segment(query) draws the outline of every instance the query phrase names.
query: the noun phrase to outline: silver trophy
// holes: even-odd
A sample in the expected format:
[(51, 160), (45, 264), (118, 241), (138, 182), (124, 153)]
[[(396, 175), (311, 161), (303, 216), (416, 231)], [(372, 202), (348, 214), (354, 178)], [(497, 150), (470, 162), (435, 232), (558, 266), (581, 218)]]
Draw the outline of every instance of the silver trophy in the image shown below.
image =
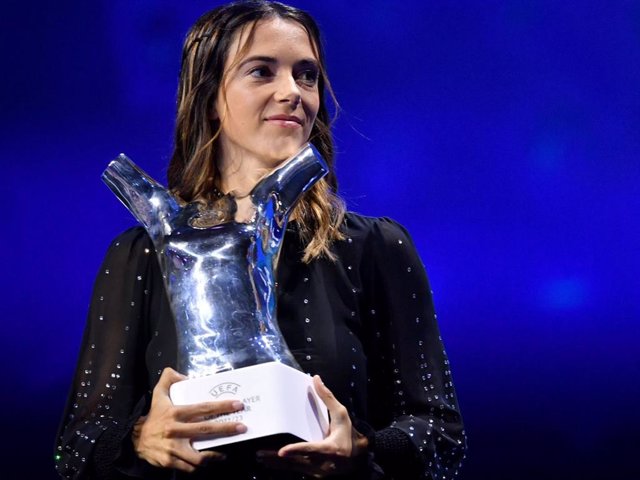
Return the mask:
[(172, 385), (169, 396), (176, 405), (234, 398), (245, 404), (244, 411), (212, 418), (214, 422), (241, 421), (248, 426), (247, 432), (236, 436), (198, 439), (193, 447), (201, 449), (274, 435), (289, 434), (307, 441), (322, 439), (327, 434), (328, 420), (326, 408), (313, 389), (310, 377), (303, 373), (287, 346), (278, 326), (276, 315), (276, 271), (278, 258), (289, 215), (300, 196), (329, 171), (321, 156), (310, 143), (259, 182), (249, 194), (255, 211), (249, 223), (235, 222), (236, 201), (232, 195), (227, 195), (209, 205), (198, 201), (183, 204), (122, 154), (112, 161), (102, 175), (103, 180), (147, 231), (155, 247), (175, 322), (177, 337), (177, 369), (189, 379)]

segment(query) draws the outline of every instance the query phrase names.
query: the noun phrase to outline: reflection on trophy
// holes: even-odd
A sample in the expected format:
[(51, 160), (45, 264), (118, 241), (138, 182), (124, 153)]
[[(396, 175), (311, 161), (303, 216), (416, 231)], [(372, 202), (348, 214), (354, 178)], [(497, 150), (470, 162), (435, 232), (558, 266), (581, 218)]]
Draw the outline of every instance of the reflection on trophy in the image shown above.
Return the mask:
[(201, 449), (269, 436), (287, 434), (309, 441), (322, 439), (328, 431), (328, 417), (326, 408), (313, 389), (311, 377), (303, 373), (288, 348), (278, 326), (276, 315), (276, 270), (278, 257), (289, 215), (300, 196), (329, 171), (325, 163), (313, 145), (308, 145), (258, 183), (250, 193), (255, 212), (250, 223), (239, 223), (234, 220), (236, 205), (233, 195), (226, 195), (208, 207), (197, 201), (182, 205), (165, 187), (157, 183), (123, 155), (112, 161), (102, 175), (103, 180), (145, 228), (155, 246), (175, 321), (177, 336), (178, 370), (189, 378), (172, 385), (170, 395), (174, 404), (188, 404), (213, 400), (238, 399), (246, 405), (243, 411), (217, 417), (211, 421), (241, 421), (249, 427), (246, 433), (230, 437), (217, 437), (194, 441), (194, 448)]

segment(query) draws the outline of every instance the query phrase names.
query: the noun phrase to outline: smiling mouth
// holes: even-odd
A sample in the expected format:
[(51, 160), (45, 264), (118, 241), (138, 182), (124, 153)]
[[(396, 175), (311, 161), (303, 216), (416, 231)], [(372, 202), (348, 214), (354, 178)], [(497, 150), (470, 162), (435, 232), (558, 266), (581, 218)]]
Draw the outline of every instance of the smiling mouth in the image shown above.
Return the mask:
[(285, 116), (278, 115), (276, 116), (269, 117), (265, 120), (268, 122), (280, 126), (289, 128), (293, 128), (302, 127), (302, 120), (296, 117), (290, 116)]

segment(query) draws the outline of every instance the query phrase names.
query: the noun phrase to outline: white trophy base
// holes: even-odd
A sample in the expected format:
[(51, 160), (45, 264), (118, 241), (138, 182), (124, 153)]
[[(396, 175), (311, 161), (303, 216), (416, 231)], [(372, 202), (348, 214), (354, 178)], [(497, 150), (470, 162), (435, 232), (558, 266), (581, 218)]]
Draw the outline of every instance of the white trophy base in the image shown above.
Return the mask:
[(175, 405), (183, 405), (220, 400), (236, 399), (244, 403), (244, 410), (215, 417), (211, 422), (241, 422), (247, 426), (247, 432), (238, 435), (199, 439), (193, 442), (193, 447), (200, 450), (223, 445), (276, 435), (289, 434), (305, 441), (315, 441), (324, 439), (328, 433), (328, 413), (325, 405), (315, 392), (311, 377), (298, 370), (278, 362), (270, 362), (197, 378), (189, 379), (175, 383), (170, 388), (170, 398)]

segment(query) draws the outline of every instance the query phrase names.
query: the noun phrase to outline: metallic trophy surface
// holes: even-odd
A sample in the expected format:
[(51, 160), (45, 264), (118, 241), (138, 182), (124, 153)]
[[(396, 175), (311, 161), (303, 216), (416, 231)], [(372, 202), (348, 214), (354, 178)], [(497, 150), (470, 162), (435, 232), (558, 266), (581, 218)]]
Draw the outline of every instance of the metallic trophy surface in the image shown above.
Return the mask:
[[(171, 396), (174, 403), (188, 403), (236, 397), (271, 408), (278, 409), (285, 399), (270, 398), (271, 390), (302, 389), (301, 396), (310, 406), (299, 414), (319, 423), (312, 426), (313, 432), (293, 432), (286, 426), (285, 431), (307, 440), (322, 438), (326, 428), (326, 415), (314, 392), (309, 392), (310, 378), (302, 372), (282, 337), (276, 318), (276, 273), (278, 257), (289, 215), (300, 196), (329, 171), (321, 156), (311, 144), (307, 144), (296, 154), (259, 182), (249, 193), (255, 212), (248, 223), (237, 223), (234, 218), (236, 207), (235, 198), (228, 194), (207, 207), (197, 200), (183, 205), (164, 187), (152, 179), (122, 154), (111, 162), (102, 175), (103, 180), (147, 231), (155, 247), (176, 326), (178, 371), (190, 379), (172, 386)], [(194, 444), (195, 448), (204, 448), (269, 434), (260, 432), (267, 416), (274, 416), (273, 411), (264, 411), (253, 420), (241, 418), (250, 428), (246, 434)], [(263, 384), (265, 377), (278, 380)], [(284, 405), (290, 415), (291, 405)]]

